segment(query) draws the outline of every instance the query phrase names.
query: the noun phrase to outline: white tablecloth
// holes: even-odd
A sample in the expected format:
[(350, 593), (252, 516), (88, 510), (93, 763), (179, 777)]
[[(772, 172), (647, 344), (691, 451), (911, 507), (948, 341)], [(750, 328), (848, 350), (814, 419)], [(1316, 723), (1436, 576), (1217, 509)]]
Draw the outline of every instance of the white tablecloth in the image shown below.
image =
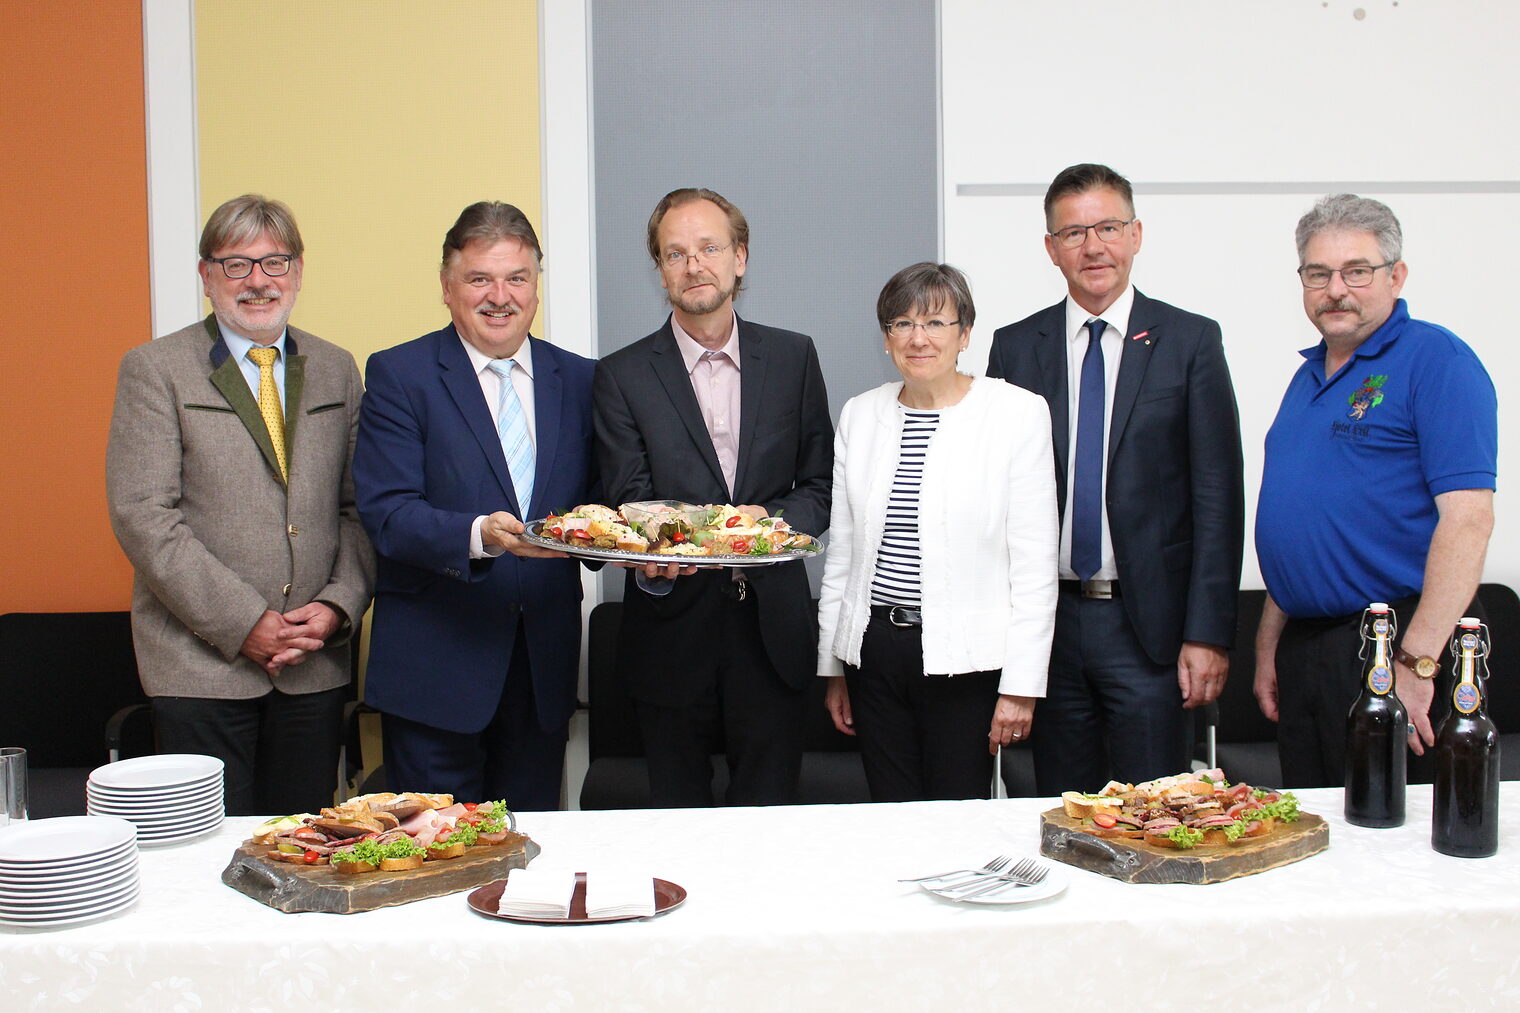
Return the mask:
[(1329, 851), (1283, 869), (1211, 886), (1130, 885), (1072, 868), (1067, 893), (1035, 904), (1007, 907), (954, 905), (894, 879), (1038, 849), (1038, 814), (1049, 800), (739, 809), (520, 814), (521, 826), (554, 860), (582, 869), (640, 866), (689, 890), (685, 906), (653, 920), (582, 926), (536, 926), (485, 919), (468, 910), (463, 894), (357, 915), (281, 914), (221, 885), (218, 875), (255, 819), (231, 819), (215, 837), (142, 855), (143, 898), (133, 910), (108, 922), (47, 932), (0, 929), (0, 1010), (527, 1010), (886, 1009), (1159, 1008), (1277, 1010), (1520, 1008), (1520, 784), (1505, 784), (1500, 855), (1483, 861), (1448, 858), (1429, 849), (1429, 787), (1410, 788), (1408, 823), (1390, 831), (1346, 826), (1338, 789), (1300, 791), (1305, 809), (1324, 815), (1331, 826)]

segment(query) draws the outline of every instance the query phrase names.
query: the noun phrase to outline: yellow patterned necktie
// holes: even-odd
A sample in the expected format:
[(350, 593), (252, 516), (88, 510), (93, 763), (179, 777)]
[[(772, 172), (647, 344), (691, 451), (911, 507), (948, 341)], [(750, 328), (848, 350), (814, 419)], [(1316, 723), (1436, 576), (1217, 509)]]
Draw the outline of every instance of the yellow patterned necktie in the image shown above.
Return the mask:
[(273, 366), (279, 351), (271, 347), (253, 347), (248, 352), (249, 359), (258, 365), (260, 373), (258, 400), (259, 409), (272, 441), (282, 478), (288, 479), (288, 469), (283, 410), (275, 381)]

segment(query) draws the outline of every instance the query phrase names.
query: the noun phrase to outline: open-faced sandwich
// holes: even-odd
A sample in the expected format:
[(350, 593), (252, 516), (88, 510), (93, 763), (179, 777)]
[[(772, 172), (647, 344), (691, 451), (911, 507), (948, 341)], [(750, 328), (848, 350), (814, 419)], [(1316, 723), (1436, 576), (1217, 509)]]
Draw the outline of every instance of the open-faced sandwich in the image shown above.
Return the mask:
[(272, 819), (255, 830), (253, 843), (272, 847), (266, 856), (272, 860), (309, 865), (330, 865), (338, 872), (350, 875), (378, 871), (396, 872), (420, 868), (425, 861), (443, 861), (463, 856), (470, 847), (499, 845), (513, 839), (511, 814), (503, 801), (487, 803), (455, 803), (451, 795), (400, 794), (383, 793), (357, 797), (315, 815), (303, 814)]
[(1066, 815), (1082, 822), (1081, 829), (1100, 837), (1139, 840), (1160, 847), (1184, 849), (1228, 845), (1238, 841), (1270, 835), (1279, 822), (1290, 823), (1300, 818), (1296, 799), (1291, 793), (1276, 792), (1242, 783), (1230, 784), (1219, 769), (1173, 775), (1138, 785), (1111, 782), (1094, 796), (1069, 791), (1061, 796)]
[(625, 504), (616, 511), (601, 504), (583, 504), (572, 510), (545, 518), (540, 534), (572, 546), (680, 556), (761, 556), (798, 550), (818, 551), (818, 543), (809, 535), (795, 531), (780, 516), (755, 517), (729, 504), (694, 505), (672, 501), (650, 501)]

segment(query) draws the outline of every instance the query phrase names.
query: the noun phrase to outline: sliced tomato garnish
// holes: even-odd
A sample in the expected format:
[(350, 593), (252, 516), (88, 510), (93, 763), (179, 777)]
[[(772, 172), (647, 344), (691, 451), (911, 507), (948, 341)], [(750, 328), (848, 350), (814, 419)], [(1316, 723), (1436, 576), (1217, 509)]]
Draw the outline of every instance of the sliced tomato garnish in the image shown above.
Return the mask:
[(1118, 822), (1113, 815), (1105, 813), (1100, 813), (1093, 816), (1093, 821), (1096, 826), (1106, 829), (1114, 827)]
[(307, 864), (315, 864), (320, 860), (321, 856), (319, 853), (313, 850), (306, 850), (303, 855), (303, 861)]

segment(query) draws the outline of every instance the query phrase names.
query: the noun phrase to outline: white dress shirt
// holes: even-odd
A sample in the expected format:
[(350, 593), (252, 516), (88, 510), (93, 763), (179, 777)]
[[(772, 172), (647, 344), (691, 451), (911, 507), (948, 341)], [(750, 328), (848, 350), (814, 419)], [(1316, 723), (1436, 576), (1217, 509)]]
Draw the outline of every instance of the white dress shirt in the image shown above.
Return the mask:
[[(501, 360), (492, 358), (461, 338), (461, 343), (475, 371), (494, 428), (501, 396), (501, 379), (491, 367), (496, 362), (515, 362), (518, 368), (511, 369), (510, 379), (522, 405), (529, 437), (536, 451), (537, 443), (531, 343), (526, 337), (514, 355)], [(501, 555), (504, 550), (500, 546), (483, 546), (481, 535), (482, 514), (472, 523), (470, 551), (471, 558), (490, 558)], [(526, 522), (532, 518), (518, 518)]]
[(1068, 358), (1068, 453), (1065, 502), (1062, 516), (1059, 557), (1061, 579), (1077, 579), (1071, 563), (1071, 536), (1080, 382), (1083, 360), (1089, 346), (1089, 331), (1086, 325), (1091, 319), (1102, 319), (1106, 325), (1100, 344), (1104, 363), (1105, 401), (1103, 447), (1105, 493), (1101, 515), (1102, 553), (1100, 566), (1091, 579), (1113, 580), (1118, 577), (1109, 525), (1106, 492), (1106, 475), (1112, 414), (1123, 341), (1127, 336), (1135, 289), (1130, 284), (1102, 314), (1089, 314), (1068, 295), (1066, 302), (1066, 331)]

